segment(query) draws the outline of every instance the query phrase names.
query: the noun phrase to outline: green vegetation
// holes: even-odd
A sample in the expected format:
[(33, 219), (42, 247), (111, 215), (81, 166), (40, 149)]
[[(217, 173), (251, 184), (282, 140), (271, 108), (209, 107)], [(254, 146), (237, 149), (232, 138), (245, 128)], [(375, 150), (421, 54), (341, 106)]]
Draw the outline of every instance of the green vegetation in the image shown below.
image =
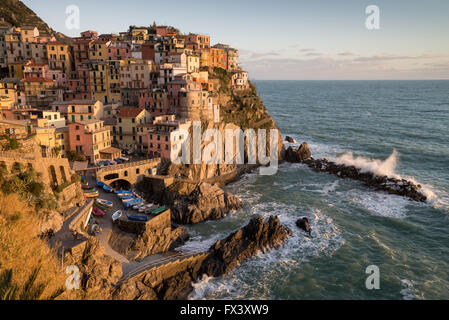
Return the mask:
[(13, 138), (9, 139), (9, 150), (15, 150), (19, 148), (19, 144), (17, 140)]
[(68, 160), (72, 162), (77, 161), (87, 161), (86, 157), (84, 155), (72, 150), (68, 150), (70, 151), (67, 151), (67, 156)]
[(3, 193), (7, 195), (9, 194), (16, 193), (22, 198), (29, 200), (37, 201), (41, 198), (44, 193), (45, 188), (43, 183), (39, 181), (39, 176), (33, 168), (29, 167), (25, 171), (23, 164), (16, 162), (13, 167), (11, 175), (7, 175), (6, 167), (3, 163), (0, 167), (0, 188)]

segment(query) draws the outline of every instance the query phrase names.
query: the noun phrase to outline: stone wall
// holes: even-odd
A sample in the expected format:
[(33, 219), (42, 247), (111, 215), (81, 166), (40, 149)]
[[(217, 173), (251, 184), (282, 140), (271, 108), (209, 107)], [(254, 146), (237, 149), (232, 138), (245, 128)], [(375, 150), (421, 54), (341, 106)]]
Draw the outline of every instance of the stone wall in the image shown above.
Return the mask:
[(141, 222), (128, 220), (126, 215), (115, 221), (120, 230), (130, 233), (137, 234), (142, 234), (146, 232), (152, 232), (156, 230), (161, 230), (167, 228), (171, 228), (171, 212), (169, 208), (157, 216), (146, 222)]
[(91, 214), (94, 201), (94, 200), (90, 199), (75, 215), (72, 220), (69, 224), (69, 230), (74, 230), (82, 232), (83, 228), (84, 230), (84, 225), (89, 215)]
[(30, 167), (36, 170), (36, 172), (40, 174), (39, 180), (48, 188), (52, 188), (71, 180), (72, 173), (69, 164), (68, 159), (62, 158), (42, 157), (40, 153), (37, 152), (33, 153), (24, 153), (19, 151), (17, 152), (0, 152), (0, 163), (5, 165), (8, 172), (11, 172), (15, 163), (21, 163), (25, 168)]

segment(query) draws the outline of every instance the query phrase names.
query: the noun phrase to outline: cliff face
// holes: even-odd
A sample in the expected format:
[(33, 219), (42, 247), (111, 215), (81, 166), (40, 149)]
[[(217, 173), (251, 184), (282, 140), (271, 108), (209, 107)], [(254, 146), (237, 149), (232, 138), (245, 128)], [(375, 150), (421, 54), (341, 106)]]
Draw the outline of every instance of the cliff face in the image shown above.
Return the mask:
[[(266, 154), (270, 155), (270, 129), (275, 129), (279, 130), (275, 122), (268, 113), (266, 108), (257, 93), (256, 87), (252, 84), (249, 89), (243, 90), (234, 90), (230, 87), (230, 83), (226, 81), (222, 81), (220, 90), (214, 96), (215, 101), (221, 105), (220, 118), (220, 122), (216, 123), (206, 120), (202, 120), (202, 135), (208, 129), (218, 129), (224, 142), (225, 130), (233, 130), (240, 129), (244, 131), (247, 129), (254, 129), (257, 136), (258, 129), (265, 129), (267, 133), (267, 139)], [(221, 164), (207, 164), (203, 162), (201, 164), (179, 165), (172, 164), (167, 168), (165, 173), (195, 181), (200, 181), (206, 179), (211, 179), (234, 173), (240, 174), (254, 168), (254, 165), (248, 165), (248, 140), (244, 139), (244, 154), (245, 164), (225, 164), (225, 149), (223, 143)], [(282, 161), (285, 152), (282, 137), (280, 131), (278, 131), (278, 160)], [(202, 154), (204, 150), (209, 143), (203, 141), (201, 147)], [(190, 131), (191, 145), (193, 145), (192, 131)]]
[(54, 35), (60, 40), (67, 38), (66, 36), (61, 33), (55, 31), (51, 28), (40, 18), (36, 14), (36, 13), (29, 8), (22, 2), (18, 0), (2, 0), (0, 3), (0, 15), (4, 20), (3, 25), (14, 26), (18, 27), (23, 26), (36, 26), (40, 32), (45, 33), (50, 35)]

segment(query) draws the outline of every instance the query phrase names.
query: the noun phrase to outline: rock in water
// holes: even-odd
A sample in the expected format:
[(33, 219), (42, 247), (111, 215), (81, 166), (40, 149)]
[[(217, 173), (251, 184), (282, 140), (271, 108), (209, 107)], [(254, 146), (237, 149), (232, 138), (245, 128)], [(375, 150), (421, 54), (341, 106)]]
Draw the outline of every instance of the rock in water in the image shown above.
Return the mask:
[(366, 186), (374, 188), (378, 190), (386, 191), (390, 194), (405, 196), (415, 201), (422, 202), (426, 201), (427, 197), (421, 192), (422, 187), (411, 181), (384, 176), (379, 176), (371, 172), (364, 171), (354, 166), (350, 166), (335, 163), (324, 158), (322, 159), (315, 159), (312, 158), (302, 161), (315, 171), (320, 172), (326, 172), (337, 176), (341, 178), (348, 178), (364, 182)]
[(285, 156), (286, 161), (293, 163), (298, 163), (310, 158), (311, 158), (311, 153), (307, 143), (303, 142), (300, 146), (299, 148), (298, 148), (291, 146), (287, 149)]
[(312, 230), (311, 229), (308, 218), (307, 217), (303, 217), (296, 221), (296, 225), (301, 229), (308, 233), (310, 235)]
[(289, 136), (286, 136), (285, 141), (286, 141), (290, 143), (296, 143), (296, 139), (295, 141), (292, 137)]
[(217, 241), (209, 250), (209, 254), (203, 263), (201, 269), (201, 273), (211, 276), (218, 276), (226, 274), (245, 260), (255, 255), (260, 251), (264, 252), (270, 248), (277, 247), (282, 244), (291, 233), (291, 230), (281, 225), (278, 217), (271, 216), (266, 223), (262, 217), (253, 217), (246, 226), (233, 233), (225, 239)]

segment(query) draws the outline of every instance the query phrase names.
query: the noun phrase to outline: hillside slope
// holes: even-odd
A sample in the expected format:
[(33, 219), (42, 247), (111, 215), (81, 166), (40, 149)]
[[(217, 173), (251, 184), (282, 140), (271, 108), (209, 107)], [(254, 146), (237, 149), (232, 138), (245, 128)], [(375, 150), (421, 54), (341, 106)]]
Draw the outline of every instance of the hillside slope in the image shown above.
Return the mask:
[(40, 32), (52, 35), (61, 40), (67, 37), (61, 33), (55, 31), (46, 24), (41, 18), (36, 15), (37, 14), (25, 5), (25, 4), (18, 0), (0, 0), (0, 16), (3, 20), (2, 25), (13, 26), (19, 27), (22, 26), (37, 26)]

